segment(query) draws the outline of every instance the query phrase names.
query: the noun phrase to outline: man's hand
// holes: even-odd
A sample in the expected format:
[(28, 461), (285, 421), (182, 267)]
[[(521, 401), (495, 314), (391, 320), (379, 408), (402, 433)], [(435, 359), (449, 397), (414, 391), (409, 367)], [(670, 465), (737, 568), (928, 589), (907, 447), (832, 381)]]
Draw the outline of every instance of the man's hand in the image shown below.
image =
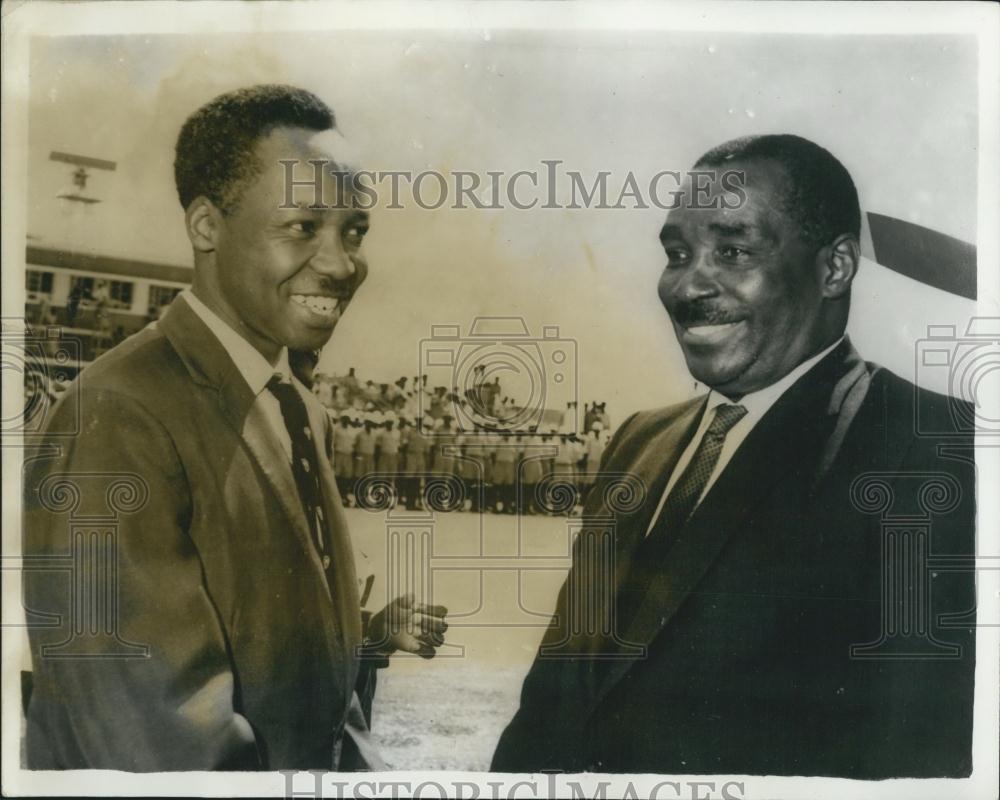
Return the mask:
[(368, 646), (386, 655), (397, 650), (416, 654), (429, 659), (435, 655), (436, 648), (442, 644), (447, 626), (445, 619), (447, 608), (443, 606), (432, 606), (415, 602), (414, 594), (410, 593), (397, 598), (370, 619), (366, 639)]

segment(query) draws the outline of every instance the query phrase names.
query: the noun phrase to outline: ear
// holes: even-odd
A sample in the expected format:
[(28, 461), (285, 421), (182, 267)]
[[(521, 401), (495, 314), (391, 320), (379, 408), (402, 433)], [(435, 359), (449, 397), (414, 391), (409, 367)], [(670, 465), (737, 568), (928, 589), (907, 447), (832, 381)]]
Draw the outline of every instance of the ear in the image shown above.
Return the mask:
[(199, 196), (190, 203), (185, 213), (185, 222), (187, 235), (196, 251), (204, 253), (215, 251), (223, 222), (223, 215), (220, 209), (210, 200), (203, 196)]
[(824, 298), (835, 299), (842, 297), (849, 292), (860, 263), (860, 248), (857, 238), (852, 234), (844, 234), (836, 238), (833, 243), (820, 251), (821, 284)]

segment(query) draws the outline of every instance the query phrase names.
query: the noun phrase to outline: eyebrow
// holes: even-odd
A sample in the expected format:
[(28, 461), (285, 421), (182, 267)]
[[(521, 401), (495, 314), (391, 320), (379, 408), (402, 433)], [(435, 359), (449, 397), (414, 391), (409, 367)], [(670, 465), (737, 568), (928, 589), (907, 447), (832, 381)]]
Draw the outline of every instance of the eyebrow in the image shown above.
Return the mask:
[(663, 225), (659, 234), (659, 239), (661, 243), (669, 239), (679, 239), (683, 240), (684, 237), (679, 227), (668, 223)]
[[(723, 223), (709, 223), (708, 227), (712, 232), (722, 236), (732, 237), (747, 236), (753, 236), (763, 240), (774, 241), (774, 236), (768, 228), (744, 223), (727, 224)], [(670, 240), (686, 240), (683, 232), (679, 226), (667, 223), (661, 229), (659, 236), (661, 243)]]
[(753, 232), (754, 227), (741, 223), (730, 224), (716, 223), (709, 223), (709, 229), (724, 236), (738, 236)]
[[(727, 224), (721, 223), (710, 223), (708, 227), (713, 232), (725, 236), (737, 236), (744, 235), (755, 232), (755, 227), (742, 223)], [(661, 229), (659, 236), (661, 241), (668, 239), (684, 239), (683, 233), (679, 227), (671, 224), (665, 224)]]

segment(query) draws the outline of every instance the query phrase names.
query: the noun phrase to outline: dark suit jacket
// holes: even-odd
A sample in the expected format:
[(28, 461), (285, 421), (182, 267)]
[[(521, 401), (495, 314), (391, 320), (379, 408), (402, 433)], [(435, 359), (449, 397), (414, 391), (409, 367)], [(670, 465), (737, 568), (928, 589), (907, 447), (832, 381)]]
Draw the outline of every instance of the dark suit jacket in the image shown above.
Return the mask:
[[(232, 359), (182, 297), (155, 326), (145, 329), (88, 367), (53, 411), (47, 430), (56, 450), (42, 449), (25, 470), (25, 552), (33, 566), (25, 575), (35, 685), (27, 713), (27, 755), (30, 768), (105, 768), (135, 771), (219, 769), (359, 769), (381, 765), (370, 743), (355, 690), (361, 629), (354, 561), (330, 461), (331, 433), (327, 414), (314, 398), (304, 392), (320, 467), (333, 563), (325, 570), (312, 542), (287, 458)], [(77, 435), (58, 439), (58, 433), (75, 430), (75, 408), (80, 409)]]
[[(817, 775), (871, 778), (970, 774), (974, 656), (974, 614), (942, 629), (939, 614), (974, 610), (974, 579), (970, 570), (920, 571), (922, 594), (883, 603), (883, 563), (905, 564), (912, 553), (895, 552), (884, 562), (883, 548), (930, 526), (930, 549), (936, 557), (974, 554), (974, 474), (970, 436), (949, 437), (957, 458), (946, 458), (937, 451), (942, 439), (915, 435), (915, 404), (920, 404), (923, 428), (948, 427), (950, 402), (861, 361), (846, 340), (793, 385), (754, 427), (673, 543), (640, 565), (630, 563), (667, 481), (704, 410), (705, 398), (634, 416), (622, 426), (605, 452), (604, 473), (630, 473), (647, 487), (644, 503), (616, 500), (610, 477), (602, 477), (588, 497), (571, 570), (535, 663), (524, 683), (520, 708), (500, 740), (492, 765), (497, 771), (574, 771)], [(632, 569), (645, 569), (645, 593), (629, 625), (614, 634), (580, 624), (579, 606), (588, 604), (598, 623), (616, 612), (603, 598), (615, 597)], [(904, 606), (912, 611), (930, 597), (928, 635), (890, 638), (877, 648), (850, 648), (878, 641)], [(613, 530), (615, 561), (601, 560), (601, 531)], [(615, 591), (595, 591), (602, 568), (614, 577)], [(913, 652), (932, 658), (891, 658)], [(885, 536), (902, 516), (895, 538)]]

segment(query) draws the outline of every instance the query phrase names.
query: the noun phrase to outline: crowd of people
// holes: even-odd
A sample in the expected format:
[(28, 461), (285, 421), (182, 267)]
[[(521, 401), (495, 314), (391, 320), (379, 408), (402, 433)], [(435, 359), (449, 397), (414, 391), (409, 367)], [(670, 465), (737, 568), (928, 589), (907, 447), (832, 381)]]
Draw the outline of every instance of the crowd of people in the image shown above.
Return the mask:
[[(523, 409), (503, 393), (499, 380), (479, 381), (464, 393), (441, 386), (428, 387), (426, 377), (400, 378), (392, 384), (359, 381), (353, 368), (344, 376), (315, 375), (313, 389), (334, 421), (334, 469), (344, 505), (366, 507), (370, 493), (391, 490), (392, 501), (409, 509), (456, 510), (510, 514), (566, 513), (580, 505), (592, 482), (610, 434), (610, 419), (604, 402), (587, 403), (580, 421), (575, 402), (569, 402), (563, 412), (538, 409), (528, 425), (510, 425)], [(561, 500), (556, 506), (546, 502), (547, 492), (557, 482)], [(441, 495), (430, 490), (436, 480), (445, 489)]]

